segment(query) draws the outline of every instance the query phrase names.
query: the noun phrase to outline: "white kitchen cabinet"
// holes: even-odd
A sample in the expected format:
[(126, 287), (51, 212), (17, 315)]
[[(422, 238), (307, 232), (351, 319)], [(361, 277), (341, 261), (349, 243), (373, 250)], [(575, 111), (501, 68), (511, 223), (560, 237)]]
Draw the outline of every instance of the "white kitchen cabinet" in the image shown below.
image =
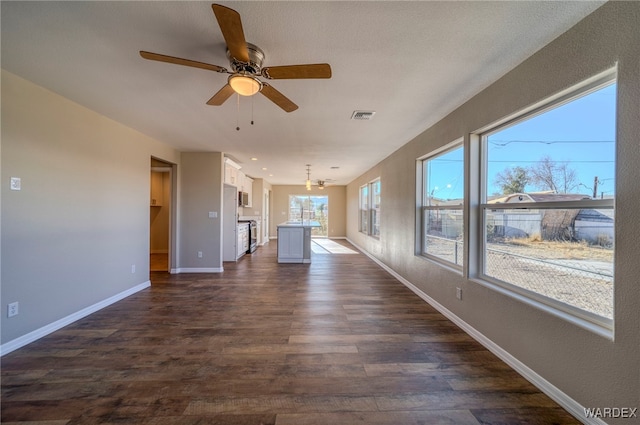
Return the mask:
[(248, 251), (249, 247), (249, 223), (239, 223), (237, 227), (237, 236), (238, 240), (237, 245), (237, 258), (242, 257)]
[(320, 227), (319, 223), (315, 222), (311, 222), (303, 224), (294, 222), (285, 222), (277, 226), (278, 263), (311, 263), (311, 231), (313, 227)]
[(224, 183), (238, 187), (240, 187), (239, 179), (239, 175), (241, 172), (243, 176), (244, 175), (240, 170), (241, 167), (233, 161), (228, 158), (225, 158), (224, 167)]
[(311, 252), (310, 248), (311, 240), (311, 227), (307, 226), (282, 224), (277, 227), (278, 234), (277, 238), (278, 258), (278, 263), (311, 263)]
[(239, 191), (244, 191), (243, 188), (245, 179), (245, 175), (241, 170), (237, 170), (237, 174), (236, 185), (237, 186)]
[(224, 183), (232, 185), (237, 186), (237, 169), (227, 164), (225, 164), (225, 174)]

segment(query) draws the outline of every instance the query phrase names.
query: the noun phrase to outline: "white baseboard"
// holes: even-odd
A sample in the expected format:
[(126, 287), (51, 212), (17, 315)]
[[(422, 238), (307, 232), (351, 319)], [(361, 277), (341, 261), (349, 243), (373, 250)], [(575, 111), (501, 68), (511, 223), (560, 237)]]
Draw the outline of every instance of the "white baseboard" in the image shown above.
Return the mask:
[(150, 287), (151, 283), (149, 280), (131, 288), (65, 317), (40, 328), (6, 343), (0, 346), (0, 356), (3, 356), (62, 328), (76, 321), (102, 309), (146, 288)]
[(189, 273), (221, 273), (224, 271), (223, 267), (218, 267), (220, 268), (177, 268), (171, 269), (170, 273), (172, 274)]
[(507, 364), (526, 379), (561, 406), (572, 415), (583, 423), (589, 425), (605, 425), (607, 423), (598, 418), (587, 418), (585, 415), (585, 407), (570, 397), (491, 340), (421, 290), (381, 261), (347, 238), (350, 243), (365, 255), (371, 259), (388, 272), (408, 288), (450, 320), (462, 329), (473, 338)]

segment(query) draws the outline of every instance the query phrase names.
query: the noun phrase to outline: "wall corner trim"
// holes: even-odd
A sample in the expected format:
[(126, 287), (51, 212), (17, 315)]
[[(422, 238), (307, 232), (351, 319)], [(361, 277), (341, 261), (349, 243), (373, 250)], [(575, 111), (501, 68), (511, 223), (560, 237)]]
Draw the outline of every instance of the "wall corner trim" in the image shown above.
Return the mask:
[(5, 355), (60, 329), (76, 321), (102, 309), (123, 299), (151, 286), (151, 281), (146, 281), (97, 303), (87, 307), (70, 315), (42, 327), (6, 343), (0, 346), (0, 357)]
[(587, 418), (585, 412), (586, 408), (570, 397), (509, 353), (428, 295), (374, 256), (348, 238), (347, 241), (389, 273), (404, 285), (454, 323), (482, 345), (498, 357), (535, 386), (583, 423), (587, 425), (605, 425), (607, 423), (598, 418)]

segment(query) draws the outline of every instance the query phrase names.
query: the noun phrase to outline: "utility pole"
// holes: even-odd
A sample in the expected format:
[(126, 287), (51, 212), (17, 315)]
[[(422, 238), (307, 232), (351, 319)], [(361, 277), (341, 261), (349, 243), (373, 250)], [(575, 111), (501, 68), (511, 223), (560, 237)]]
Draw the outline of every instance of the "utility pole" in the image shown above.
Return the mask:
[(596, 199), (597, 197), (597, 192), (599, 181), (597, 176), (594, 177), (593, 194), (593, 199)]

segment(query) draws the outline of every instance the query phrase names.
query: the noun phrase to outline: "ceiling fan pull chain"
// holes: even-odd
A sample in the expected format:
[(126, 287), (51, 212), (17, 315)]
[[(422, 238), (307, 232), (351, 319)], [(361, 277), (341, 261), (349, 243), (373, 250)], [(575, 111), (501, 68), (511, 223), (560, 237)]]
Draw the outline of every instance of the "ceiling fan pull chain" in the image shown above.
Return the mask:
[(240, 95), (238, 94), (236, 94), (237, 100), (237, 117), (236, 121), (237, 125), (236, 130), (239, 131), (240, 129), (239, 124), (239, 120), (240, 102)]
[(254, 125), (254, 96), (252, 96), (251, 99), (251, 125)]

